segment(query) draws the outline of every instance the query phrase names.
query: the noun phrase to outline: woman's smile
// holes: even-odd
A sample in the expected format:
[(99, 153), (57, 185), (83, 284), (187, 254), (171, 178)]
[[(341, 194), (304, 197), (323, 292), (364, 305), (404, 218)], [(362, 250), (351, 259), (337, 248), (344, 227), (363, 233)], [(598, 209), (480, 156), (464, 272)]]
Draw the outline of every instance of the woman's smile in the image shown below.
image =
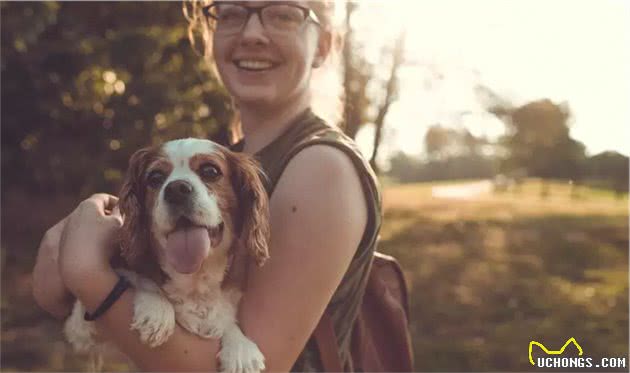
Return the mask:
[(235, 60), (235, 64), (239, 69), (243, 69), (249, 71), (263, 71), (268, 70), (274, 67), (274, 64), (270, 61), (266, 60), (248, 59)]

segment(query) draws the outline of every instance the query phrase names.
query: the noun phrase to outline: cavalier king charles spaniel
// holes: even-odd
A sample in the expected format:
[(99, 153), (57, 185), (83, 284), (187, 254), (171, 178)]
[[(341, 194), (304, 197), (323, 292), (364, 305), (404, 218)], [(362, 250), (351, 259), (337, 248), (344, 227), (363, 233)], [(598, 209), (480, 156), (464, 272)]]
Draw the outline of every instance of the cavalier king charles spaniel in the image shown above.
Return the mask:
[[(248, 254), (260, 266), (268, 259), (269, 223), (268, 199), (258, 165), (251, 157), (233, 152), (211, 141), (198, 139), (182, 139), (168, 142), (160, 146), (141, 149), (132, 156), (125, 182), (121, 190), (119, 206), (124, 219), (120, 243), (124, 269), (117, 269), (118, 273), (127, 278), (135, 287), (134, 314), (131, 329), (138, 331), (141, 341), (153, 347), (163, 344), (172, 334), (176, 323), (190, 332), (205, 338), (221, 338), (221, 349), (218, 356), (223, 371), (260, 371), (264, 369), (264, 357), (256, 345), (244, 335), (237, 324), (237, 306), (244, 287), (227, 278), (228, 268), (232, 279), (234, 273), (244, 274)], [(94, 353), (105, 346), (96, 342), (96, 328), (83, 319), (85, 308), (77, 301), (64, 329), (67, 338), (77, 351)]]

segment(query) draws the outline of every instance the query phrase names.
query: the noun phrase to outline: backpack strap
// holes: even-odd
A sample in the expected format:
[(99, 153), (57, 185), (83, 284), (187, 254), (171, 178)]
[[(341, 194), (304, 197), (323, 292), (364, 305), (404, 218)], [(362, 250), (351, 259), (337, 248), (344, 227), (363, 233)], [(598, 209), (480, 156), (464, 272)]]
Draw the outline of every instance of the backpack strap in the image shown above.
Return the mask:
[(324, 313), (313, 333), (314, 338), (319, 352), (324, 371), (329, 372), (344, 372), (341, 362), (337, 345), (337, 340), (332, 321), (332, 320), (326, 311)]

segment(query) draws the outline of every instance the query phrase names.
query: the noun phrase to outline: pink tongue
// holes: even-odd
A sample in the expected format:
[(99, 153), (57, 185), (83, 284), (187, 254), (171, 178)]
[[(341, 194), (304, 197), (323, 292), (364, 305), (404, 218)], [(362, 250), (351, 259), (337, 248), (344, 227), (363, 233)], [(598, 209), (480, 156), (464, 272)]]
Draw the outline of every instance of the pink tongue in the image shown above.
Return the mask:
[(190, 227), (173, 232), (168, 235), (166, 247), (167, 259), (174, 267), (177, 272), (187, 274), (196, 272), (200, 268), (201, 264), (208, 254), (210, 246), (210, 239), (206, 228), (198, 227)]

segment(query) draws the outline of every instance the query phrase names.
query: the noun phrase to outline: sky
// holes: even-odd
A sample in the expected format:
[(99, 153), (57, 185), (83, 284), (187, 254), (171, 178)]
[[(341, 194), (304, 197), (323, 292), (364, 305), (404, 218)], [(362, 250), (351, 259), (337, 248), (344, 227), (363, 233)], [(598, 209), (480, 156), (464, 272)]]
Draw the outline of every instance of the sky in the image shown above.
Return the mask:
[[(484, 84), (515, 105), (547, 97), (556, 103), (566, 102), (572, 111), (571, 136), (583, 142), (591, 155), (606, 150), (615, 150), (628, 155), (630, 151), (630, 2), (622, 0), (458, 0), (363, 0), (353, 23), (370, 59), (379, 66), (386, 66), (380, 57), (383, 45), (389, 45), (403, 28), (406, 32), (406, 62), (400, 74), (400, 98), (391, 108), (385, 123), (385, 142), (382, 146), (380, 159), (384, 161), (399, 149), (413, 155), (421, 155), (424, 134), (429, 126), (436, 123), (452, 126), (465, 126), (475, 134), (496, 137), (504, 131), (504, 124), (486, 113), (474, 90), (477, 84)], [(373, 130), (368, 126), (356, 137), (363, 152), (371, 152)]]

